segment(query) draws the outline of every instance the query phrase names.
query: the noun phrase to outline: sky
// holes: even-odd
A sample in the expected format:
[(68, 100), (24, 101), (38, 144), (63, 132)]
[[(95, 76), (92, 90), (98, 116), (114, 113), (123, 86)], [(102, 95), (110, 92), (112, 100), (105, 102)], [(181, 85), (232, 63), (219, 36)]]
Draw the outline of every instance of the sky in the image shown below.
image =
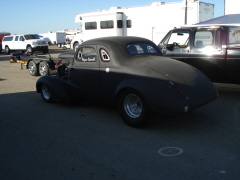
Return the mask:
[[(70, 30), (79, 29), (80, 24), (74, 22), (76, 14), (86, 12), (95, 11), (98, 9), (108, 9), (111, 7), (128, 7), (149, 5), (154, 2), (157, 2), (157, 0), (43, 0), (39, 1), (27, 0), (0, 0), (1, 7), (0, 12), (0, 32), (9, 32), (12, 34), (26, 34), (31, 33), (35, 34), (53, 32), (60, 31), (66, 29)], [(200, 2), (204, 2), (216, 5), (215, 6), (214, 11), (214, 17), (224, 16), (224, 0), (200, 0)], [(163, 0), (160, 2), (178, 2), (182, 0)], [(171, 13), (174, 15), (174, 12)]]

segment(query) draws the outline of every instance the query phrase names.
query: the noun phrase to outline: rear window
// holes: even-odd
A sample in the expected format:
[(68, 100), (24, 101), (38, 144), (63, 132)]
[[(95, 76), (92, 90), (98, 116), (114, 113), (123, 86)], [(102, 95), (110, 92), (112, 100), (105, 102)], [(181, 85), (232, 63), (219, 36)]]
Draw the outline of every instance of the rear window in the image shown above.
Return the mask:
[(3, 41), (12, 41), (13, 40), (13, 36), (5, 36), (3, 39)]
[(229, 44), (240, 44), (240, 27), (230, 27), (229, 30)]
[(211, 45), (213, 44), (213, 35), (214, 31), (200, 30), (201, 31), (197, 31), (195, 34), (194, 47), (201, 47)]
[(128, 51), (131, 55), (146, 54), (158, 54), (158, 52), (152, 44), (146, 43), (133, 43), (135, 44), (131, 44), (127, 45), (127, 49)]

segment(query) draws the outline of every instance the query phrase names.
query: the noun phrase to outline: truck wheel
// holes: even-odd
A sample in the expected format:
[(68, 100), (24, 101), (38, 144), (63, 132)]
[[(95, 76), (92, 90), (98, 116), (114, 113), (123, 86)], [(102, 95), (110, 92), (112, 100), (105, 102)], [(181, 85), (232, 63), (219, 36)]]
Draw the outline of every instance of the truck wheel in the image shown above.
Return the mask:
[(41, 63), (40, 61), (39, 68), (39, 74), (42, 76), (46, 76), (50, 74), (50, 72), (49, 67), (46, 61), (42, 61)]
[(65, 46), (63, 46), (63, 50), (66, 50), (68, 48)]
[(50, 91), (50, 90), (47, 86), (46, 84), (42, 84), (41, 87), (41, 95), (44, 101), (49, 103), (53, 101), (52, 94)]
[(33, 76), (37, 76), (38, 74), (38, 68), (36, 64), (33, 60), (31, 60), (28, 65), (29, 73)]
[(5, 54), (10, 54), (10, 52), (11, 52), (9, 47), (7, 46), (5, 46)]
[(77, 51), (77, 49), (79, 45), (78, 41), (77, 43), (76, 41), (73, 46), (74, 51)]
[(144, 126), (146, 123), (146, 122), (148, 115), (148, 110), (147, 105), (145, 101), (142, 97), (137, 91), (133, 90), (128, 90), (123, 92), (122, 92), (119, 96), (117, 100), (117, 106), (121, 117), (125, 123), (133, 127), (139, 128)]
[(27, 46), (26, 51), (28, 53), (31, 55), (33, 54), (33, 50), (31, 46)]

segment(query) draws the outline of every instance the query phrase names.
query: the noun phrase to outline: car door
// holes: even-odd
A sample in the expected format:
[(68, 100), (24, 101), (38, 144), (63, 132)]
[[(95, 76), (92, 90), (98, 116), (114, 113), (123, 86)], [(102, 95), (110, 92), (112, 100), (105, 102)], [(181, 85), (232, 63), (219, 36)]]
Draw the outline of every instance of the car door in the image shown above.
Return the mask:
[(163, 40), (160, 44), (160, 47), (164, 56), (182, 61), (186, 61), (189, 57), (190, 49), (190, 43), (189, 43), (191, 39), (191, 31), (189, 30), (178, 29), (171, 31)]
[(198, 28), (194, 31), (193, 36), (193, 46), (191, 50), (190, 56), (187, 62), (189, 64), (199, 69), (200, 70), (212, 80), (210, 81), (217, 82), (225, 82), (226, 80), (226, 75), (225, 71), (226, 65), (225, 56), (222, 47), (222, 29), (220, 28)]
[(99, 68), (99, 60), (97, 56), (97, 52), (96, 47), (95, 45), (89, 45), (85, 46), (81, 46), (77, 51), (75, 55), (73, 63), (69, 66), (69, 77), (70, 81), (81, 89), (80, 94), (77, 94), (83, 97), (88, 98), (98, 99), (101, 93), (100, 94), (100, 89)]
[(20, 36), (18, 42), (17, 49), (23, 50), (26, 49), (26, 45), (27, 45), (25, 41), (26, 41), (24, 37), (25, 36)]

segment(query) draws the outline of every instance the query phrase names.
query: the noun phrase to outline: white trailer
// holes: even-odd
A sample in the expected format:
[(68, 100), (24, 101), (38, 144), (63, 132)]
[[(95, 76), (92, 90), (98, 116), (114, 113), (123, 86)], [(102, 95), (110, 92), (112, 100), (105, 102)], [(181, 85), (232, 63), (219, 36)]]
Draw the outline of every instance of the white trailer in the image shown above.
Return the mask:
[(80, 43), (89, 39), (100, 37), (111, 36), (135, 36), (144, 37), (158, 43), (170, 29), (184, 25), (190, 25), (207, 20), (214, 18), (214, 5), (194, 0), (183, 0), (185, 1), (168, 3), (160, 2), (154, 2), (150, 5), (146, 6), (132, 7), (112, 7), (108, 10), (100, 10), (93, 12), (81, 13), (76, 15), (75, 19), (75, 23), (81, 23), (82, 29), (82, 33), (75, 37), (72, 43), (72, 47), (74, 47), (74, 44)]
[(64, 32), (57, 32), (51, 33), (53, 32), (47, 32), (49, 33), (44, 33), (38, 34), (44, 37), (42, 38), (49, 38), (51, 42), (51, 44), (55, 44), (60, 45), (64, 44), (66, 39), (66, 33)]

